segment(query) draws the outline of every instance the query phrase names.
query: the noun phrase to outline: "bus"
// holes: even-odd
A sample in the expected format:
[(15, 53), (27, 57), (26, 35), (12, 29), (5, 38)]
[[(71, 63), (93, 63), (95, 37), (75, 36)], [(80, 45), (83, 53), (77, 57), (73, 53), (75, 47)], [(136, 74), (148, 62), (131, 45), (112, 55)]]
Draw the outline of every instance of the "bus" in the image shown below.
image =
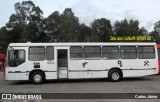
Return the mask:
[(63, 79), (68, 79), (103, 78), (107, 78), (113, 82), (118, 82), (121, 78), (130, 77), (137, 77), (158, 74), (158, 57), (157, 52), (156, 43), (117, 43), (33, 43), (13, 43), (9, 44), (7, 52), (7, 64), (5, 72), (5, 80), (31, 80), (33, 83), (38, 84), (42, 83), (46, 80), (56, 79), (58, 80)]
[(0, 54), (0, 70), (3, 70), (4, 68), (5, 61), (6, 57), (4, 54)]
[(159, 74), (160, 72), (160, 44), (157, 44), (158, 57), (158, 61), (159, 69)]

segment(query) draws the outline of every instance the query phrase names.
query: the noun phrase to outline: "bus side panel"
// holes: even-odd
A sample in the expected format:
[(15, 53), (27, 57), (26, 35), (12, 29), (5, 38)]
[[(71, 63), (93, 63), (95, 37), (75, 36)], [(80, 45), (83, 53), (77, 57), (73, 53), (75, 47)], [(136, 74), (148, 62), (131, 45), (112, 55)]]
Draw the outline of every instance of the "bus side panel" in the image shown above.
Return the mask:
[(8, 80), (15, 80), (14, 75), (14, 73), (6, 73), (6, 75), (5, 79)]
[(107, 78), (108, 76), (108, 71), (112, 68), (119, 67), (118, 63), (116, 62), (119, 60), (86, 60), (82, 59), (84, 60), (69, 60), (69, 78)]
[(17, 80), (21, 80), (21, 73), (14, 73), (14, 79)]
[[(75, 79), (84, 78), (83, 75), (82, 61), (83, 60), (71, 60), (69, 56), (68, 60), (69, 58), (68, 63), (68, 79)], [(69, 55), (70, 57), (70, 54)]]
[(85, 78), (83, 76), (83, 72), (68, 72), (68, 78), (70, 79), (74, 79)]
[(156, 69), (152, 70), (139, 70), (139, 76), (143, 76), (150, 75), (157, 74), (157, 73)]
[(68, 68), (69, 72), (69, 77), (70, 79), (85, 78), (96, 78), (100, 77), (101, 74), (100, 71), (97, 70), (100, 70), (99, 65), (101, 62), (101, 60), (70, 60), (69, 63), (69, 70)]
[[(56, 61), (51, 61), (53, 62), (49, 61), (43, 60), (45, 61), (29, 61), (25, 62), (27, 63), (27, 71), (41, 70), (42, 71), (45, 73), (46, 79), (57, 79), (57, 69), (56, 64), (57, 66)], [(34, 65), (35, 63), (39, 63), (40, 64), (40, 68), (34, 68)]]
[(138, 70), (122, 70), (123, 74), (123, 77), (135, 77), (140, 76), (138, 74)]
[(69, 72), (69, 79), (82, 79), (85, 78), (83, 79), (88, 78), (107, 78), (108, 74), (108, 71), (86, 71), (82, 72)]
[[(29, 56), (28, 58), (29, 54), (29, 53), (26, 54), (28, 55), (27, 58), (26, 64), (27, 66), (27, 71), (40, 70), (44, 72), (46, 77), (46, 81), (48, 79), (57, 79), (57, 64), (56, 55), (56, 51), (54, 51), (54, 56), (55, 54), (54, 59), (55, 60), (51, 60), (47, 61), (46, 59), (42, 61), (33, 61), (29, 60)], [(40, 68), (34, 68), (34, 64), (36, 63), (39, 63), (40, 64)], [(29, 51), (29, 48), (28, 49)]]
[(21, 80), (29, 80), (29, 73), (21, 73)]
[(120, 69), (122, 69), (123, 75), (123, 77), (134, 77), (139, 75), (138, 70), (136, 70), (138, 65), (137, 62), (138, 64), (137, 59), (119, 59), (120, 62), (117, 62), (119, 66)]
[(57, 79), (57, 72), (45, 72), (46, 78), (47, 79)]
[[(157, 70), (158, 66), (157, 64), (156, 61), (157, 63), (156, 59), (137, 59), (137, 63), (134, 63), (134, 65), (132, 60), (132, 63), (128, 63), (131, 61), (127, 60), (125, 65), (126, 65), (124, 69), (123, 70), (123, 77), (130, 77), (143, 76), (157, 74), (158, 72), (158, 68)], [(148, 61), (147, 65), (146, 63), (145, 60), (146, 61)], [(127, 67), (128, 65), (128, 69)], [(123, 62), (124, 64), (124, 61)], [(127, 69), (129, 70), (126, 70)]]
[(140, 69), (138, 70), (139, 72), (139, 76), (143, 76), (157, 74), (158, 72), (158, 63), (156, 62), (158, 62), (157, 58), (153, 59), (138, 59), (138, 62), (137, 69)]

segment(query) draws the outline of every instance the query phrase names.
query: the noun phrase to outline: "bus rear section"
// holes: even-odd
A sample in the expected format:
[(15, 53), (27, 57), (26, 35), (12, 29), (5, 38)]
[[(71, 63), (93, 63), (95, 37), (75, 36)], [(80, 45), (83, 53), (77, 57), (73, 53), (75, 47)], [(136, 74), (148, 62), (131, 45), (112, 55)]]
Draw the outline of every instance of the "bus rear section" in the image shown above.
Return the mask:
[(42, 83), (46, 80), (50, 80), (53, 79), (57, 80), (64, 79), (75, 79), (98, 78), (107, 78), (111, 81), (117, 82), (124, 77), (136, 77), (149, 75), (153, 75), (158, 73), (158, 61), (157, 48), (155, 43), (14, 43), (9, 45), (7, 53), (8, 58), (7, 63), (6, 71), (6, 75), (5, 80), (30, 80), (36, 84)]
[(5, 66), (5, 62), (6, 56), (4, 54), (0, 54), (0, 70), (3, 70)]
[(160, 74), (160, 44), (157, 44), (157, 48), (158, 56), (158, 60), (159, 72)]

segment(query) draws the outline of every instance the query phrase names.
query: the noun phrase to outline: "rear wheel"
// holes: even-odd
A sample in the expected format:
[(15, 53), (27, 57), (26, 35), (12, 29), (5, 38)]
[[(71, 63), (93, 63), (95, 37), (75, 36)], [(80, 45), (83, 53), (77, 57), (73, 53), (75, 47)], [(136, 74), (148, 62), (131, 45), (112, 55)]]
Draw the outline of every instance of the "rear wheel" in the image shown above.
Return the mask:
[(40, 84), (44, 82), (44, 74), (43, 73), (38, 71), (39, 72), (35, 72), (33, 73), (31, 79), (32, 77), (32, 82), (35, 84)]
[(116, 69), (114, 69), (109, 72), (109, 76), (108, 76), (110, 81), (115, 82), (117, 82), (121, 79), (122, 75), (120, 71)]

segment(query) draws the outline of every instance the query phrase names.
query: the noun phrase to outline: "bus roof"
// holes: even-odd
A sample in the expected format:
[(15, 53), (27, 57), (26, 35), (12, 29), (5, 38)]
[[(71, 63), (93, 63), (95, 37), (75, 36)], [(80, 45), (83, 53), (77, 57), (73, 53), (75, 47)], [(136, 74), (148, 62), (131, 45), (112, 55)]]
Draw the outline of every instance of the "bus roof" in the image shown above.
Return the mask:
[(22, 47), (37, 46), (87, 46), (85, 45), (89, 46), (93, 46), (91, 45), (96, 46), (106, 46), (104, 45), (115, 46), (126, 45), (141, 46), (139, 45), (153, 46), (157, 44), (153, 42), (151, 42), (147, 43), (149, 42), (118, 42), (104, 43), (98, 43), (100, 42), (94, 43), (96, 42), (92, 43), (91, 42), (81, 43), (74, 42), (68, 43), (63, 43), (65, 42), (61, 43), (13, 43), (9, 44), (9, 46), (14, 47)]

